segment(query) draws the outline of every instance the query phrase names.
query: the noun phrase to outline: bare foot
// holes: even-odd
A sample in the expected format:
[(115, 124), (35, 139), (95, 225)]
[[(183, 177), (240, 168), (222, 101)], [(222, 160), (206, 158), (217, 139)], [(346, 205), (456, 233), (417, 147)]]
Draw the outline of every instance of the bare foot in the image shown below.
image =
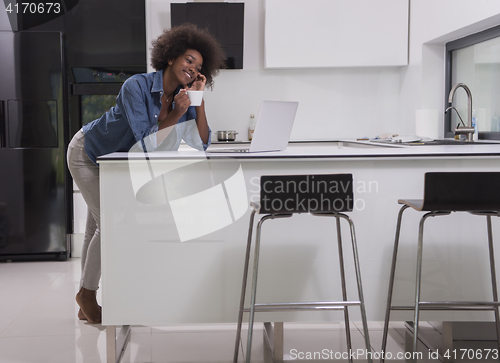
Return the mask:
[[(76, 301), (80, 307), (82, 315), (86, 317), (89, 323), (94, 324), (101, 324), (101, 308), (97, 303), (96, 294), (96, 290), (88, 290), (82, 287), (76, 296)], [(80, 313), (78, 315), (80, 318)]]
[(78, 312), (78, 316), (79, 320), (88, 320), (86, 316), (83, 312), (81, 308), (80, 308)]
[[(78, 316), (79, 320), (83, 320), (87, 321), (88, 320), (86, 316), (83, 312), (81, 308), (80, 308), (78, 312)], [(99, 307), (99, 308), (102, 312), (102, 307), (100, 306)]]

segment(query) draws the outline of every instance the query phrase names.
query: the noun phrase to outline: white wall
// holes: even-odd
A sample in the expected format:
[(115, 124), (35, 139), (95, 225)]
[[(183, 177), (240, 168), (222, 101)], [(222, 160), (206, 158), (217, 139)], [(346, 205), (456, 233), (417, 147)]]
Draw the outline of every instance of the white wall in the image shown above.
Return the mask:
[[(299, 108), (291, 139), (318, 139), (372, 137), (384, 133), (414, 134), (415, 110), (422, 108), (439, 109), (441, 124), (444, 107), (444, 45), (447, 41), (500, 24), (500, 1), (493, 0), (410, 0), (410, 34), (409, 65), (405, 67), (272, 70), (264, 70), (264, 0), (245, 0), (245, 7), (244, 70), (222, 70), (216, 79), (213, 91), (206, 92), (206, 106), (210, 125), (213, 131), (231, 129), (239, 132), (238, 140), (246, 140), (249, 114), (258, 112), (260, 101), (266, 99), (299, 101)], [(170, 3), (183, 1), (146, 0), (148, 44), (170, 26)]]

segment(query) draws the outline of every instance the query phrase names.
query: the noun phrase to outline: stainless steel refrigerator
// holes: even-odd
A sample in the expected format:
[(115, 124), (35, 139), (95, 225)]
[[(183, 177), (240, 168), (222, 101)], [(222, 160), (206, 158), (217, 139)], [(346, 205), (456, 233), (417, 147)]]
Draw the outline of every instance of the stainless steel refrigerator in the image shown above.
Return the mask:
[(0, 242), (0, 260), (66, 259), (68, 254), (67, 227), (65, 144), (65, 127), (64, 116), (67, 112), (65, 104), (67, 100), (64, 78), (63, 33), (55, 31), (34, 32), (26, 31), (13, 32), (3, 27), (0, 31)]

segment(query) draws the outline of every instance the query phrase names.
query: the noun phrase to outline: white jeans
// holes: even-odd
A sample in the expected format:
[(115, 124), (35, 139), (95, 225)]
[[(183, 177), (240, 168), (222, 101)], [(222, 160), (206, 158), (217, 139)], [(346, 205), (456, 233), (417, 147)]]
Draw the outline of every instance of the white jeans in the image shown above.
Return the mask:
[(100, 234), (100, 209), (99, 186), (99, 169), (88, 157), (84, 149), (84, 134), (81, 129), (74, 136), (68, 147), (67, 156), (67, 161), (69, 170), (87, 205), (87, 218), (81, 262), (82, 268), (82, 274), (80, 286), (90, 290), (98, 290), (99, 282), (101, 275), (101, 257)]

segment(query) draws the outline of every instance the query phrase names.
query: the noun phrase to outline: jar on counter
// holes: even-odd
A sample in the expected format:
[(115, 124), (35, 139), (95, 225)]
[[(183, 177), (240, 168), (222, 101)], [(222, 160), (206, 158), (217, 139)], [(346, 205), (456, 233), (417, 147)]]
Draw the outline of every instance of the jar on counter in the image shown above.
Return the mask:
[(248, 131), (248, 138), (250, 142), (253, 138), (253, 134), (255, 129), (256, 123), (255, 116), (256, 115), (252, 114), (250, 116), (250, 121)]

